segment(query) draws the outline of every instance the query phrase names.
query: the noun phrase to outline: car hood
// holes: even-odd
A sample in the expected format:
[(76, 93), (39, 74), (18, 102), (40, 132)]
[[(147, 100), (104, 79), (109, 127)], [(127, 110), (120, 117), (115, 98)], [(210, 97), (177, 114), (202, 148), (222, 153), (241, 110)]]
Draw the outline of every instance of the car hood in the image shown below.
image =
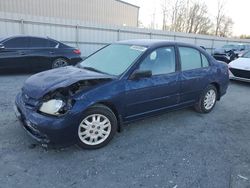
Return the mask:
[(69, 86), (80, 81), (86, 80), (99, 79), (111, 79), (115, 78), (113, 76), (95, 72), (78, 68), (76, 67), (69, 66), (67, 67), (59, 68), (46, 71), (36, 74), (32, 76), (26, 80), (22, 90), (27, 95), (35, 99), (38, 99), (42, 97), (46, 94), (51, 91), (53, 91), (59, 88), (64, 88)]
[(232, 68), (244, 70), (249, 70), (250, 72), (250, 58), (239, 58), (235, 60), (230, 63), (229, 66)]

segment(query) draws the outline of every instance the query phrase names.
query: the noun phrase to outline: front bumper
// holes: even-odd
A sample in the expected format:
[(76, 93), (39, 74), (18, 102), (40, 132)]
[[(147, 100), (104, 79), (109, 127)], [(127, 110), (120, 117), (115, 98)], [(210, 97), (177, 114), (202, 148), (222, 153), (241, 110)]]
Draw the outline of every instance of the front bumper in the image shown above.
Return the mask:
[[(229, 79), (232, 80), (236, 80), (246, 82), (250, 82), (250, 79), (248, 78), (236, 76), (230, 71), (230, 68), (229, 71)], [(249, 74), (250, 76), (250, 72), (249, 70)]]
[(43, 144), (49, 144), (50, 142), (50, 141), (47, 136), (39, 131), (33, 123), (25, 118), (16, 105), (14, 107), (15, 114), (18, 119), (20, 122), (22, 126), (29, 135), (34, 139), (39, 142)]
[(58, 117), (43, 115), (37, 112), (36, 110), (32, 109), (25, 104), (22, 99), (21, 93), (17, 95), (14, 108), (17, 117), (21, 123), (22, 127), (27, 131), (29, 135), (37, 141), (43, 144), (58, 145), (63, 145), (63, 146), (72, 144), (76, 142), (77, 136), (77, 131), (80, 120), (80, 115), (71, 113), (67, 113), (66, 115)]

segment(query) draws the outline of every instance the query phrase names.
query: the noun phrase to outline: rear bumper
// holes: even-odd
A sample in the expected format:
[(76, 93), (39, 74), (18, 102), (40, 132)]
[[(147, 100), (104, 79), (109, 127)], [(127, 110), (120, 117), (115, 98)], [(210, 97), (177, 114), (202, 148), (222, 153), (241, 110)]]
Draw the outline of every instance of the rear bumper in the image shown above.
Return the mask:
[(74, 66), (83, 60), (82, 57), (78, 56), (80, 57), (75, 57), (70, 59), (70, 65)]

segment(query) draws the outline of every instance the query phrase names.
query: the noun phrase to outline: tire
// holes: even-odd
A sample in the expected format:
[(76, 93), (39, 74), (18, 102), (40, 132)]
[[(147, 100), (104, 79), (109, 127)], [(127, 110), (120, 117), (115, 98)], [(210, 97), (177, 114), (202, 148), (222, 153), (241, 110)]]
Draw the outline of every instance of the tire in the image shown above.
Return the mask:
[[(117, 131), (117, 119), (115, 115), (111, 109), (106, 106), (100, 104), (90, 107), (83, 115), (83, 117), (81, 121), (78, 126), (77, 133), (77, 145), (82, 148), (85, 149), (97, 149), (106, 146), (112, 139)], [(94, 124), (92, 123), (95, 122)]]
[[(218, 93), (216, 87), (212, 85), (209, 85), (203, 92), (199, 99), (199, 100), (195, 106), (195, 110), (200, 113), (207, 113), (211, 112), (215, 105), (218, 97)], [(210, 99), (209, 97), (210, 95)]]
[(54, 60), (52, 64), (52, 69), (63, 67), (68, 66), (68, 61), (66, 59), (62, 58), (58, 58)]

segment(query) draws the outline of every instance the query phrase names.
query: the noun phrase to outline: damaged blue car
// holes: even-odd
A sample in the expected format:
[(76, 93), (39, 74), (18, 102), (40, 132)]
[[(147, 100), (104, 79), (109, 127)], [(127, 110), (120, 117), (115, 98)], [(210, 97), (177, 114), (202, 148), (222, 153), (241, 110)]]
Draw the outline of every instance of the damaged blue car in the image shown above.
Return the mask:
[(25, 130), (35, 139), (45, 145), (52, 144), (60, 145), (77, 144), (81, 147), (87, 149), (94, 149), (106, 146), (114, 136), (116, 132), (120, 130), (124, 124), (129, 122), (161, 113), (167, 111), (179, 109), (192, 106), (200, 113), (208, 113), (213, 109), (217, 101), (226, 93), (229, 82), (228, 68), (226, 64), (218, 62), (205, 51), (197, 46), (182, 43), (157, 40), (131, 40), (129, 41), (120, 41), (105, 47), (96, 52), (74, 67), (70, 66), (47, 71), (36, 74), (27, 79), (21, 91), (17, 96), (15, 102), (15, 112)]

